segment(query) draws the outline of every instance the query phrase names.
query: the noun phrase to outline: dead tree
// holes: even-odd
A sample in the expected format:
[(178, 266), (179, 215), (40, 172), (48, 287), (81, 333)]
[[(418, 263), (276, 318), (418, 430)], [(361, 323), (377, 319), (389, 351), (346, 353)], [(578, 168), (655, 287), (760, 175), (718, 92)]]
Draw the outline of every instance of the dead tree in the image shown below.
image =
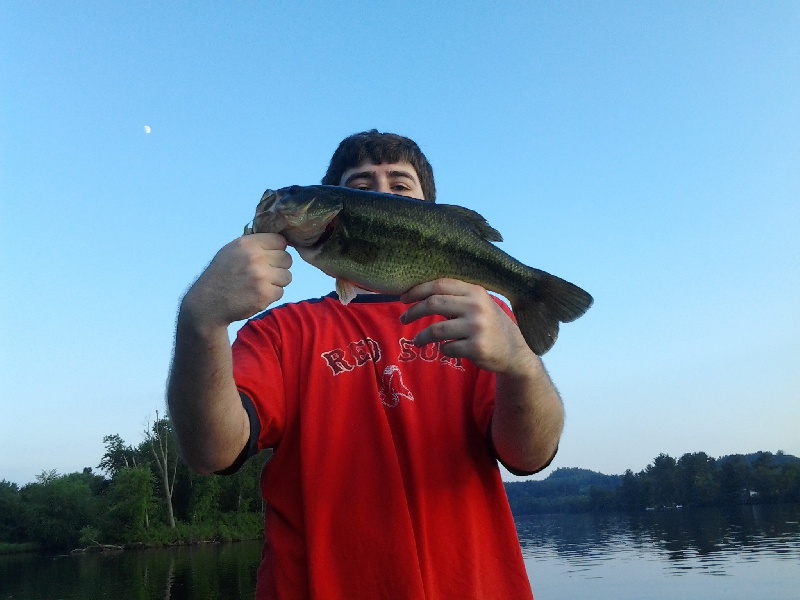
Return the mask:
[(162, 486), (167, 508), (169, 526), (172, 528), (176, 527), (172, 500), (178, 462), (178, 454), (171, 424), (168, 418), (160, 418), (156, 410), (156, 420), (152, 427), (145, 430), (144, 437), (149, 446), (156, 463)]

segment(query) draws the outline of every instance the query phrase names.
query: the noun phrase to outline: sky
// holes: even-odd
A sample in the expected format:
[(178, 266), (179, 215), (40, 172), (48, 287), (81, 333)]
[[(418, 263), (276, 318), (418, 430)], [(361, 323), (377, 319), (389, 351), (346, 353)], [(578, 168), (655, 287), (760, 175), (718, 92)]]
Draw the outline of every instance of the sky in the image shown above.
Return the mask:
[[(563, 398), (568, 418), (558, 455), (550, 468), (581, 467), (609, 474), (640, 471), (662, 452), (675, 457), (700, 450), (714, 457), (762, 450), (800, 455), (800, 4), (790, 2), (410, 2), (71, 3), (7, 2), (0, 4), (0, 478), (23, 485), (45, 470), (68, 473), (99, 465), (105, 435), (117, 434), (134, 446), (157, 412), (163, 416), (176, 313), (181, 297), (220, 247), (241, 234), (265, 188), (318, 183), (339, 140), (372, 127), (409, 136), (417, 141), (435, 168), (439, 201), (476, 209), (505, 237), (500, 247), (523, 262), (574, 282), (594, 295), (595, 304), (583, 318), (562, 327), (558, 342), (543, 359)], [(294, 282), (286, 289), (285, 302), (320, 296), (333, 290), (333, 281), (295, 256)]]

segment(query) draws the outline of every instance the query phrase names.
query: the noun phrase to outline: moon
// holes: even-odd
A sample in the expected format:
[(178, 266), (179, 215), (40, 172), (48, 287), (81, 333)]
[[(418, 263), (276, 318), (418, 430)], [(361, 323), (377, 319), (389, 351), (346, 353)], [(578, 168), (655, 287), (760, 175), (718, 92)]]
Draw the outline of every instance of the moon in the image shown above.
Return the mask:
[(145, 124), (144, 129), (145, 134), (150, 134), (151, 132), (151, 127), (148, 125), (146, 125)]

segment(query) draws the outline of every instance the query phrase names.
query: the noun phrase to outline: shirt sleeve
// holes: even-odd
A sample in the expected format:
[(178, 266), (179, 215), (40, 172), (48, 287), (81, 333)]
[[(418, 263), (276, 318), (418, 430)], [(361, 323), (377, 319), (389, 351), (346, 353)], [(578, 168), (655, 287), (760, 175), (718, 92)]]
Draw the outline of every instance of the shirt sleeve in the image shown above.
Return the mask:
[(254, 406), (251, 400), (240, 392), (240, 398), (243, 406), (247, 414), (250, 425), (250, 434), (247, 442), (240, 453), (232, 464), (227, 468), (223, 470), (214, 472), (219, 475), (231, 475), (237, 473), (247, 460), (258, 453), (258, 441), (260, 437), (260, 422)]
[[(238, 333), (232, 348), (234, 379), (243, 402), (251, 402), (253, 410), (248, 413), (251, 419), (251, 435), (257, 435), (255, 442), (256, 451), (274, 447), (280, 442), (284, 429), (286, 417), (284, 390), (280, 356), (281, 346), (279, 333), (274, 322), (268, 316), (247, 323)], [(253, 424), (254, 416), (257, 423)]]

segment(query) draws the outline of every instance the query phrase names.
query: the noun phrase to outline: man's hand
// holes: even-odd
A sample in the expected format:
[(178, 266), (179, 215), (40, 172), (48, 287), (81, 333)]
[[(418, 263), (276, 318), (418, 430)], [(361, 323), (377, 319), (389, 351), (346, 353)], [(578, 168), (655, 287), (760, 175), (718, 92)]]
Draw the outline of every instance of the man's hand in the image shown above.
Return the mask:
[(232, 357), (227, 328), (232, 323), (254, 315), (282, 297), (284, 287), (291, 282), (291, 257), (286, 251), (287, 240), (278, 234), (252, 234), (237, 239), (222, 248), (184, 297), (178, 317), (174, 353), (167, 391), (168, 406), (184, 460), (198, 472), (209, 473), (227, 468), (232, 464), (249, 439), (250, 425), (247, 413), (243, 407), (233, 378)]
[(441, 279), (417, 285), (400, 297), (403, 302), (414, 303), (402, 317), (403, 323), (410, 323), (425, 316), (439, 315), (448, 319), (429, 326), (419, 333), (414, 340), (415, 345), (420, 346), (435, 342), (442, 342), (441, 349), (444, 354), (457, 358), (467, 358), (482, 369), (498, 373), (516, 374), (529, 370), (534, 356), (524, 340), (518, 327), (498, 305), (485, 289), (480, 286), (453, 279)]
[(248, 318), (280, 299), (283, 295), (283, 288), (291, 282), (290, 266), (293, 260), (286, 250), (287, 242), (282, 235), (268, 233), (260, 233), (239, 237), (222, 248), (184, 297), (182, 310), (186, 310), (197, 326), (213, 328), (226, 327), (234, 322)]
[(496, 373), (496, 395), (491, 424), (491, 437), (498, 457), (509, 467), (520, 473), (533, 473), (546, 465), (557, 449), (564, 421), (563, 405), (539, 357), (529, 348), (517, 326), (482, 287), (451, 279), (441, 279), (416, 286), (401, 296), (402, 301), (413, 304), (401, 318), (403, 323), (410, 323), (424, 316), (439, 315), (447, 319), (424, 328), (413, 341), (418, 346), (441, 341), (441, 352), (452, 357), (467, 358), (480, 368)]

